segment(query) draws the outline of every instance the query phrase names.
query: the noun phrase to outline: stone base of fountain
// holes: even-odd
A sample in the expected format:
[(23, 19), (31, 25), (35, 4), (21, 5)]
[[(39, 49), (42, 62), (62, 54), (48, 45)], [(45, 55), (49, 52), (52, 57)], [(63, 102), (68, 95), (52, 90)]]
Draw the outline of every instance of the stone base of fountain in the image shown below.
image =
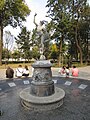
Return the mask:
[(28, 88), (27, 88), (20, 92), (21, 104), (28, 109), (37, 111), (50, 110), (55, 109), (59, 107), (63, 104), (63, 99), (65, 95), (65, 91), (60, 88), (54, 86), (54, 82), (52, 80), (51, 63), (47, 60), (39, 60), (41, 61), (37, 61), (32, 65), (34, 69), (33, 76), (32, 75), (33, 79), (31, 83), (31, 86)]
[(55, 93), (54, 86), (54, 82), (53, 81), (45, 82), (36, 82), (32, 81), (31, 83), (30, 94), (34, 95), (35, 96), (44, 97), (42, 96), (46, 97), (44, 96), (49, 96)]
[(63, 104), (63, 99), (65, 95), (64, 89), (63, 91), (61, 88), (55, 87), (55, 93), (49, 96), (45, 97), (41, 97), (35, 96), (31, 94), (30, 93), (30, 88), (27, 88), (25, 89), (20, 93), (21, 103), (24, 107), (30, 110), (40, 111), (49, 110), (55, 109), (59, 107)]

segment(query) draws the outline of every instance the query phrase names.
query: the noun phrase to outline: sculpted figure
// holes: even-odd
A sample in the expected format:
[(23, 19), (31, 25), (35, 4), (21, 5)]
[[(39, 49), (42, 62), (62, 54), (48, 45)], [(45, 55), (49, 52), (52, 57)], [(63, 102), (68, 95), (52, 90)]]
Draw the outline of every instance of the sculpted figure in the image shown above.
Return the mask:
[(41, 41), (40, 45), (41, 43), (41, 47), (40, 52), (43, 56), (44, 48), (44, 44), (47, 40), (48, 42), (49, 36), (49, 35), (45, 27), (45, 24), (48, 22), (44, 20), (42, 22), (41, 20), (39, 24), (36, 23), (35, 18), (37, 16), (36, 12), (34, 16), (34, 21), (33, 21), (36, 26), (37, 33), (40, 37)]

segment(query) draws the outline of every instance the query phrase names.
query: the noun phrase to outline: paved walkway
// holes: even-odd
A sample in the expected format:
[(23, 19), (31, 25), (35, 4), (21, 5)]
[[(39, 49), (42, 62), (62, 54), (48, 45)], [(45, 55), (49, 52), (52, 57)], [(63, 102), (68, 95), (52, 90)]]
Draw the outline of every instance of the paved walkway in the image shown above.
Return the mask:
[[(90, 80), (90, 66), (85, 66), (87, 67), (81, 67), (77, 68), (79, 69), (79, 77), (78, 78), (86, 80)], [(59, 68), (52, 68), (52, 72), (53, 76), (58, 76), (59, 75), (60, 76), (58, 73)]]
[[(82, 67), (78, 68), (79, 70), (79, 77), (78, 78), (89, 80), (90, 80), (90, 66), (85, 66), (87, 67)], [(5, 76), (6, 69), (0, 69), (0, 80), (5, 80), (6, 78), (6, 74)], [(59, 68), (52, 68), (52, 75), (55, 76), (60, 76), (58, 72)], [(31, 67), (29, 68), (30, 72), (30, 78), (32, 75), (32, 68)], [(15, 74), (14, 77), (15, 79)], [(15, 69), (14, 70), (15, 72)]]
[[(55, 84), (55, 88), (56, 86), (59, 88), (63, 89), (65, 92), (65, 96), (64, 101), (62, 106), (57, 109), (53, 109), (48, 111), (49, 110), (41, 111), (37, 111), (37, 109), (36, 108), (28, 110), (26, 108), (22, 107), (20, 97), (20, 92), (30, 86), (32, 79), (33, 78), (25, 79), (27, 78), (22, 79), (6, 80), (8, 81), (2, 80), (4, 81), (0, 81), (0, 110), (2, 111), (2, 115), (0, 116), (0, 120), (90, 120), (90, 81), (88, 80), (76, 79), (64, 78), (57, 77), (53, 77), (53, 80)], [(58, 70), (59, 69), (54, 68), (51, 68), (55, 76)], [(49, 103), (48, 104), (44, 107), (48, 107)], [(80, 72), (83, 72), (83, 70), (81, 71), (80, 69)], [(86, 77), (84, 78), (86, 79)], [(31, 104), (32, 106), (32, 103)]]
[[(63, 79), (57, 76), (61, 76), (58, 73), (59, 68), (52, 68), (52, 75), (57, 77), (53, 77), (54, 79), (55, 86), (56, 86), (64, 90), (65, 92), (65, 96), (63, 105), (57, 109), (49, 111), (41, 111), (39, 112), (34, 110), (27, 110), (27, 109), (22, 107), (21, 105), (20, 96), (20, 92), (27, 87), (30, 87), (30, 84), (32, 80), (32, 78), (26, 79), (27, 78), (21, 79), (16, 79), (12, 80), (13, 82), (10, 80), (5, 81), (5, 73), (6, 69), (0, 69), (0, 80), (4, 80), (2, 81), (0, 81), (0, 110), (2, 111), (2, 115), (0, 116), (0, 120), (90, 120), (90, 82), (90, 66), (85, 67), (79, 68), (79, 78), (82, 78), (80, 79), (73, 79), (67, 78)], [(30, 76), (32, 76), (32, 70), (30, 66)], [(81, 80), (84, 79), (86, 80)]]

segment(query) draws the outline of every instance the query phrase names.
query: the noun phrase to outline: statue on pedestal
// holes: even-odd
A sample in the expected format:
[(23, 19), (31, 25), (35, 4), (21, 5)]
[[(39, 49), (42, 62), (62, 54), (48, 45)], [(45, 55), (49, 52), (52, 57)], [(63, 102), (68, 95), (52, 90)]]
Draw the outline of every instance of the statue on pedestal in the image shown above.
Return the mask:
[(33, 69), (34, 67), (32, 79), (33, 79), (31, 82), (30, 87), (27, 88), (20, 92), (21, 104), (28, 109), (32, 110), (35, 111), (33, 110), (39, 111), (41, 110), (42, 111), (55, 109), (59, 107), (63, 104), (63, 99), (65, 95), (65, 91), (60, 88), (54, 86), (54, 81), (52, 79), (52, 73), (51, 69), (52, 65), (49, 60), (45, 60), (45, 57), (43, 53), (44, 51), (44, 43), (48, 40), (46, 36), (48, 35), (49, 36), (46, 29), (44, 28), (46, 27), (43, 27), (45, 21), (40, 21), (40, 23), (38, 26), (37, 23), (35, 21), (35, 16), (38, 14), (35, 14), (34, 17), (34, 24), (36, 25), (37, 33), (38, 34), (41, 41), (41, 53), (40, 60), (36, 60), (32, 65)]
[(43, 55), (44, 51), (44, 43), (48, 41), (49, 39), (49, 35), (46, 29), (45, 23), (46, 25), (47, 21), (43, 20), (42, 22), (41, 20), (39, 24), (36, 23), (35, 18), (37, 16), (36, 12), (34, 16), (34, 21), (33, 21), (36, 26), (37, 34), (40, 38), (41, 39), (41, 43), (39, 44), (41, 44), (40, 53), (41, 54), (40, 59), (45, 59), (45, 56)]

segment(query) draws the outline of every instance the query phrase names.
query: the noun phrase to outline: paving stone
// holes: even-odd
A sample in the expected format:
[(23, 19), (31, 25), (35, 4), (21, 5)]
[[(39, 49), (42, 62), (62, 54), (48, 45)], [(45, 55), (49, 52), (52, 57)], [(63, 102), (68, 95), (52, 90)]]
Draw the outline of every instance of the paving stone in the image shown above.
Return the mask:
[(65, 85), (71, 85), (72, 82), (68, 81), (67, 82), (66, 80)]
[(56, 85), (57, 81), (57, 80), (53, 80), (53, 81)]
[(23, 81), (24, 84), (30, 84), (29, 80), (24, 80), (26, 81)]
[(13, 87), (17, 85), (13, 82), (7, 84), (11, 87)]
[(81, 84), (78, 88), (83, 89), (85, 89), (88, 85)]

